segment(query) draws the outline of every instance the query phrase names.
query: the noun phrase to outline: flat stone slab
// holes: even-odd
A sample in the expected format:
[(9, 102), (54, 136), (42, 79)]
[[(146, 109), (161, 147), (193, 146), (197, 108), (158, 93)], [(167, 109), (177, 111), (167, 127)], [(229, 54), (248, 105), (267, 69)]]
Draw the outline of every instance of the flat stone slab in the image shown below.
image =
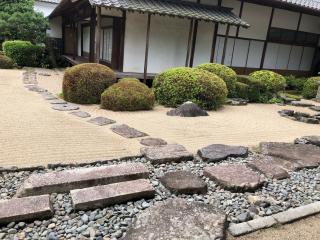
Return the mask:
[(301, 107), (310, 107), (314, 106), (314, 104), (306, 103), (307, 102), (296, 101), (292, 101), (291, 104), (292, 106)]
[(87, 118), (91, 116), (89, 113), (81, 111), (77, 111), (73, 112), (68, 113), (70, 114), (81, 118)]
[(37, 85), (26, 85), (25, 87), (30, 91), (39, 92), (37, 93), (47, 92), (47, 90), (42, 88)]
[(53, 212), (51, 208), (50, 202), (49, 195), (40, 195), (42, 196), (37, 196), (22, 198), (13, 198), (9, 200), (0, 200), (0, 224), (4, 224), (12, 222), (17, 222), (29, 220), (42, 219), (48, 218), (53, 216)]
[(111, 130), (115, 133), (123, 137), (128, 138), (137, 138), (141, 137), (148, 136), (148, 134), (144, 133), (133, 128), (128, 126), (129, 125), (123, 124), (122, 125), (118, 125), (111, 127)]
[(55, 100), (50, 100), (50, 104), (67, 104), (67, 102), (63, 100), (59, 99), (53, 99)]
[(144, 198), (151, 198), (155, 196), (155, 191), (151, 184), (149, 180), (145, 179), (139, 179), (137, 180), (115, 183), (107, 185), (98, 186), (87, 188), (81, 189), (71, 190), (71, 196), (73, 204), (75, 210), (83, 210), (101, 208), (112, 205), (117, 204), (123, 203), (134, 200)]
[(302, 165), (302, 166), (307, 168), (316, 167), (320, 164), (320, 148), (316, 146), (307, 144), (293, 144), (289, 143), (269, 142), (263, 142), (261, 143), (260, 144), (260, 149), (263, 154), (274, 156), (286, 159), (286, 160), (295, 161)]
[(248, 155), (248, 149), (247, 147), (239, 146), (232, 146), (220, 144), (214, 144), (207, 146), (199, 150), (198, 149), (198, 154), (204, 161), (215, 162), (227, 159), (229, 157), (247, 157)]
[(158, 138), (145, 138), (140, 140), (140, 144), (147, 146), (156, 146), (167, 145), (167, 142), (165, 140)]
[(71, 104), (53, 104), (52, 109), (59, 111), (71, 111), (78, 110), (79, 108), (78, 106)]
[(315, 145), (319, 147), (320, 147), (320, 136), (306, 136), (299, 138), (295, 139), (294, 143), (295, 142), (297, 144), (310, 144)]
[(16, 194), (17, 197), (54, 193), (61, 193), (68, 192), (73, 189), (78, 189), (90, 187), (97, 185), (101, 185), (144, 178), (148, 178), (149, 172), (147, 168), (143, 164), (137, 163), (129, 163), (127, 164), (122, 164), (107, 166), (85, 168), (81, 168), (56, 172), (52, 172), (43, 174), (33, 174), (25, 180), (23, 184)]
[(188, 171), (177, 171), (173, 172), (169, 172), (164, 175), (160, 180), (162, 184), (172, 192), (178, 194), (205, 194), (207, 191), (207, 185), (202, 179)]
[(225, 239), (226, 215), (219, 210), (210, 205), (196, 202), (189, 202), (186, 200), (180, 198), (168, 199), (164, 202), (159, 202), (139, 214), (124, 238), (124, 240), (171, 240), (175, 239), (176, 240), (180, 239), (187, 240), (191, 239), (212, 240)]
[(310, 109), (315, 111), (320, 112), (320, 106), (311, 106)]
[(87, 122), (100, 126), (102, 126), (112, 124), (116, 123), (114, 122), (116, 121), (103, 117), (98, 117), (91, 119)]
[(267, 160), (273, 164), (277, 165), (287, 171), (293, 171), (300, 170), (304, 168), (303, 165), (296, 161), (291, 160), (287, 160), (282, 158), (271, 156), (265, 155), (264, 158), (269, 159)]
[(274, 160), (271, 159), (267, 156), (258, 157), (252, 161), (248, 163), (248, 166), (257, 171), (261, 173), (270, 178), (281, 180), (282, 179), (289, 178), (290, 176), (286, 170), (285, 170), (277, 164), (276, 164)]
[(57, 100), (58, 98), (52, 94), (50, 93), (44, 92), (46, 93), (41, 94), (45, 100)]
[(219, 165), (211, 167), (206, 167), (204, 170), (204, 175), (210, 179), (215, 181), (219, 184), (224, 188), (232, 191), (241, 192), (248, 191), (252, 191), (260, 187), (265, 181), (265, 180), (252, 170), (245, 165), (239, 164), (230, 164), (226, 165)]
[(144, 147), (140, 149), (141, 154), (148, 160), (153, 164), (159, 164), (171, 162), (177, 162), (188, 161), (193, 159), (193, 154), (187, 151), (185, 147), (181, 145), (175, 144), (168, 144), (168, 145), (149, 147)]

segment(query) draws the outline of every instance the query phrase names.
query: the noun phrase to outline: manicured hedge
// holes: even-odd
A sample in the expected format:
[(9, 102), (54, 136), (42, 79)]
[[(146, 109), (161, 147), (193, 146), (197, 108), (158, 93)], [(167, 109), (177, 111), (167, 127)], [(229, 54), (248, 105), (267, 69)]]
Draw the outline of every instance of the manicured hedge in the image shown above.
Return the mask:
[(309, 79), (301, 77), (296, 77), (292, 75), (288, 75), (290, 76), (285, 76), (287, 85), (286, 89), (291, 90), (298, 91), (296, 92), (301, 92), (303, 89), (305, 82)]
[(105, 109), (116, 111), (129, 111), (148, 110), (152, 109), (154, 105), (155, 101), (155, 97), (153, 91), (144, 84), (137, 79), (133, 78), (124, 78), (104, 91), (101, 96), (101, 107)]
[(13, 41), (5, 41), (3, 44), (3, 48), (5, 55), (13, 59), (19, 66), (36, 67), (40, 66), (43, 56), (44, 50), (44, 46), (34, 45), (30, 42), (26, 41), (15, 40)]
[(65, 100), (71, 102), (83, 104), (92, 104), (100, 102), (101, 94), (110, 86), (116, 82), (115, 73), (108, 67), (100, 64), (92, 63), (86, 63), (74, 66), (66, 70), (64, 75), (63, 82), (63, 95)]
[(196, 68), (195, 69), (184, 67), (179, 67), (177, 68), (173, 68), (163, 72), (156, 77), (153, 82), (153, 86), (156, 98), (159, 103), (169, 107), (175, 107), (187, 101), (191, 101), (197, 104), (201, 107), (208, 110), (217, 109), (224, 103), (228, 91), (225, 82), (221, 78), (216, 75), (204, 70)]
[(230, 97), (234, 97), (236, 92), (235, 93), (236, 87), (236, 82), (237, 76), (236, 72), (232, 69), (224, 65), (216, 63), (206, 63), (199, 65), (197, 68), (208, 71), (217, 75), (224, 80), (227, 86), (228, 90), (228, 96)]
[(260, 85), (265, 89), (262, 89), (271, 93), (276, 93), (285, 89), (286, 85), (286, 79), (281, 75), (272, 71), (266, 70), (259, 70), (261, 71), (256, 71), (250, 74), (250, 78), (251, 77), (262, 84)]
[(320, 81), (320, 77), (319, 76), (317, 77), (312, 77), (307, 80), (304, 85), (302, 93), (303, 97), (309, 99), (314, 98), (316, 97)]
[(15, 64), (13, 60), (10, 58), (4, 55), (1, 55), (0, 53), (0, 69), (10, 69), (14, 68)]
[[(261, 82), (258, 81), (251, 77), (242, 75), (238, 75), (237, 78), (237, 83), (236, 96), (242, 98), (249, 100), (251, 102), (260, 102), (261, 96), (261, 92), (262, 86)], [(248, 87), (246, 88), (245, 89), (242, 85), (242, 89), (239, 91), (247, 91), (246, 93), (242, 93), (243, 96), (247, 95), (247, 98), (241, 97), (238, 92), (239, 90), (239, 85), (240, 83), (244, 84)]]

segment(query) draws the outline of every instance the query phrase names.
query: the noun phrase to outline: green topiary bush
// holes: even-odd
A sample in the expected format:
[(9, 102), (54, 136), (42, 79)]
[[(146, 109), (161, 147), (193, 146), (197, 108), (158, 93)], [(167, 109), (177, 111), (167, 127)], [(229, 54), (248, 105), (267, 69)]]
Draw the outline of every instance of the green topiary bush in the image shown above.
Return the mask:
[(30, 42), (26, 41), (14, 40), (16, 41), (6, 41), (2, 44), (5, 55), (13, 59), (19, 66), (36, 67), (40, 66), (43, 56), (44, 50), (44, 46), (34, 45)]
[(101, 107), (105, 109), (116, 111), (129, 111), (148, 110), (152, 109), (154, 105), (155, 101), (155, 97), (153, 91), (144, 84), (137, 79), (133, 78), (124, 78), (104, 91), (101, 96)]
[(14, 68), (15, 64), (13, 60), (10, 58), (6, 56), (2, 55), (0, 55), (0, 69), (10, 69)]
[(70, 102), (84, 104), (94, 104), (100, 102), (101, 94), (110, 86), (116, 82), (116, 77), (114, 72), (108, 67), (100, 64), (92, 63), (87, 63), (74, 66), (66, 70), (64, 75), (63, 82), (63, 95), (65, 100)]
[(259, 70), (261, 71), (256, 71), (250, 74), (250, 77), (259, 82), (260, 82), (262, 87), (265, 92), (274, 93), (276, 93), (285, 89), (286, 85), (286, 79), (281, 75), (272, 71), (266, 70)]
[(234, 97), (249, 100), (249, 85), (246, 84), (241, 82), (236, 82), (236, 85)]
[(320, 81), (320, 77), (319, 76), (317, 77), (312, 77), (307, 80), (304, 85), (302, 93), (303, 97), (307, 99), (315, 98), (316, 97)]
[[(251, 102), (260, 102), (261, 100), (261, 91), (262, 87), (261, 82), (258, 81), (248, 76), (242, 75), (238, 75), (237, 77), (237, 81), (238, 83), (242, 83), (248, 86), (247, 99)], [(236, 90), (236, 95), (238, 91), (239, 90)]]
[(297, 92), (302, 92), (304, 85), (307, 80), (307, 78), (300, 77), (296, 77), (293, 75), (288, 75), (290, 76), (285, 76), (286, 80), (287, 87), (285, 88), (288, 90), (293, 90)]
[(227, 86), (228, 92), (228, 96), (231, 97), (235, 97), (236, 83), (237, 76), (236, 72), (232, 69), (224, 65), (216, 63), (205, 63), (198, 66), (197, 67), (197, 68), (208, 71), (215, 74), (224, 80)]
[(173, 68), (163, 72), (156, 77), (153, 82), (153, 86), (156, 98), (159, 103), (169, 107), (175, 107), (187, 101), (191, 101), (197, 104), (201, 107), (208, 110), (217, 109), (224, 103), (228, 92), (225, 82), (218, 76), (202, 69), (195, 69), (184, 67), (179, 67), (177, 68)]

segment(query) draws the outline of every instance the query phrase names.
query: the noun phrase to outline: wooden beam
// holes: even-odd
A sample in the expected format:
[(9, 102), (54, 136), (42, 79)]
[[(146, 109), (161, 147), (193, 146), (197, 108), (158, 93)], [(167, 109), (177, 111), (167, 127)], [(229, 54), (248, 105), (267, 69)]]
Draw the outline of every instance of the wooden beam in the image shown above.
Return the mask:
[(95, 62), (98, 63), (99, 63), (100, 59), (100, 55), (101, 35), (101, 7), (96, 7), (97, 18), (96, 18), (95, 35)]
[(194, 23), (194, 22), (193, 18), (191, 21), (190, 19), (189, 33), (188, 37), (187, 52), (186, 58), (185, 67), (188, 67), (189, 63), (190, 53), (191, 40), (193, 27)]
[(269, 37), (270, 33), (270, 29), (272, 24), (274, 13), (275, 8), (272, 8), (271, 15), (269, 21), (268, 29), (267, 31), (266, 42), (265, 40), (264, 44), (261, 60), (260, 65), (260, 69), (264, 68), (263, 67), (266, 51)]
[(225, 37), (223, 50), (222, 59), (221, 63), (224, 64), (225, 64), (225, 58), (227, 47), (229, 35), (230, 29), (230, 24), (228, 24), (226, 29), (226, 33)]
[(96, 17), (96, 9), (94, 8), (91, 9), (90, 24), (90, 39), (89, 62), (95, 62), (95, 35)]
[(147, 25), (146, 42), (145, 53), (144, 70), (144, 83), (146, 83), (147, 77), (148, 61), (149, 45), (150, 31), (151, 19), (151, 15), (149, 12), (148, 16)]

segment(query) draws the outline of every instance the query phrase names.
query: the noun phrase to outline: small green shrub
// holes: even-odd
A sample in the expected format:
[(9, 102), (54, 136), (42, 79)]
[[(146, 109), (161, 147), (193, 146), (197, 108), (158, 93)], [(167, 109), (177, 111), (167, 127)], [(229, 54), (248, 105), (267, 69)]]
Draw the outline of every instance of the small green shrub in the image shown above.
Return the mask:
[(10, 69), (14, 68), (15, 65), (13, 60), (10, 58), (6, 56), (2, 55), (0, 55), (0, 69)]
[(236, 72), (232, 69), (224, 65), (216, 63), (205, 63), (198, 66), (197, 67), (197, 68), (208, 71), (215, 74), (224, 80), (227, 86), (228, 92), (228, 96), (230, 97), (234, 97), (235, 95), (236, 85), (236, 81), (237, 77)]
[(298, 92), (301, 92), (303, 90), (304, 84), (307, 80), (307, 78), (300, 77), (296, 77), (293, 75), (288, 75), (290, 76), (285, 76), (286, 80), (287, 88), (285, 89), (290, 90), (294, 90)]
[(5, 55), (13, 59), (19, 66), (36, 67), (40, 66), (41, 64), (42, 59), (44, 50), (44, 46), (34, 45), (30, 42), (26, 41), (15, 40), (13, 41), (5, 41), (3, 44), (3, 49), (5, 53)]
[(154, 105), (155, 101), (155, 97), (153, 91), (144, 84), (137, 79), (131, 78), (124, 78), (104, 91), (101, 96), (101, 107), (105, 109), (116, 111), (129, 111), (148, 110), (152, 109)]
[(281, 75), (272, 71), (266, 70), (259, 70), (261, 71), (256, 71), (250, 74), (250, 77), (260, 82), (262, 87), (265, 92), (274, 93), (276, 93), (285, 89), (286, 85), (286, 79)]
[(237, 82), (240, 83), (246, 84), (248, 87), (248, 93), (247, 99), (251, 102), (261, 102), (261, 92), (262, 86), (260, 82), (248, 76), (240, 75), (238, 75), (237, 78)]
[(227, 95), (227, 88), (225, 82), (221, 78), (216, 75), (204, 70), (196, 68), (195, 69), (184, 67), (180, 67), (167, 70), (156, 76), (153, 82), (153, 86), (156, 98), (159, 103), (169, 107), (175, 107), (187, 101), (191, 101), (197, 104), (201, 107), (208, 110), (217, 109), (224, 103)]
[(246, 84), (241, 82), (236, 82), (235, 94), (234, 97), (238, 98), (247, 99), (248, 101), (249, 97), (249, 85)]
[(312, 77), (307, 80), (304, 85), (302, 93), (303, 97), (307, 99), (315, 98), (316, 97), (320, 81), (320, 77), (319, 76), (317, 77)]
[(92, 63), (87, 63), (74, 66), (66, 70), (64, 75), (63, 82), (63, 96), (66, 101), (83, 104), (92, 104), (100, 102), (101, 94), (110, 86), (116, 82), (115, 73), (108, 67), (100, 64)]

